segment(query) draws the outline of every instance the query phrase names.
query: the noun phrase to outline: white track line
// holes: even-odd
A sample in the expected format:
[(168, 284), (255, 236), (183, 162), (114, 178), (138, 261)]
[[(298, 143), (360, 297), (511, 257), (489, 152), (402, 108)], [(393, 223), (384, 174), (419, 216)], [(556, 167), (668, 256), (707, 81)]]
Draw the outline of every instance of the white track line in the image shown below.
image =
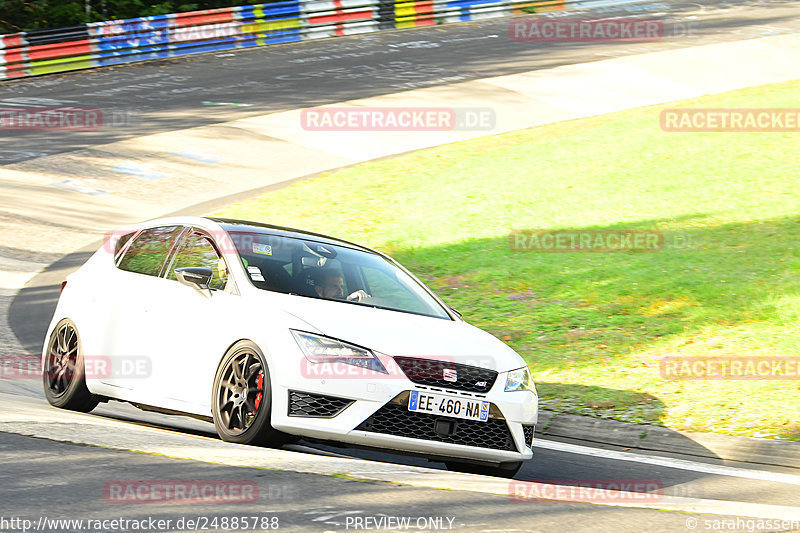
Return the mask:
[(709, 474), (729, 476), (749, 479), (800, 485), (800, 476), (759, 470), (753, 470), (665, 457), (642, 455), (612, 450), (607, 450), (537, 438), (533, 441), (535, 447), (556, 451), (631, 462), (636, 462), (646, 464)]

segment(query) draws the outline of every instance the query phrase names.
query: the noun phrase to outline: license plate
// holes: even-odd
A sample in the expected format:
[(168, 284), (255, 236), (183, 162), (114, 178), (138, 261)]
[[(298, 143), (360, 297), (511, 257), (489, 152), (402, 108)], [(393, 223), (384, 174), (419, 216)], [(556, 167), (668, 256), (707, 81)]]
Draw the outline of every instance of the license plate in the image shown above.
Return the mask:
[(464, 419), (483, 421), (487, 421), (489, 413), (489, 401), (475, 400), (439, 394), (416, 391), (410, 391), (408, 411), (426, 413)]

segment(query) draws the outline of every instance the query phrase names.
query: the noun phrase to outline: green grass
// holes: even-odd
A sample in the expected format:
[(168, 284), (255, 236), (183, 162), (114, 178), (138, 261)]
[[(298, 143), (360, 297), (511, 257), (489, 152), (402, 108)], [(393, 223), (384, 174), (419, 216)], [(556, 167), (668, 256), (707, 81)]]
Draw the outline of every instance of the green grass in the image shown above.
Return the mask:
[[(502, 338), (524, 357), (537, 378), (541, 406), (552, 410), (693, 430), (800, 440), (800, 381), (668, 381), (661, 378), (658, 363), (662, 356), (800, 356), (800, 133), (666, 133), (659, 129), (659, 111), (674, 104), (638, 109), (463, 142), (351, 167), (225, 208), (223, 215), (310, 229), (359, 242), (388, 252), (416, 273), (472, 323)], [(665, 232), (665, 249), (655, 253), (523, 253), (510, 250), (508, 234), (516, 229), (644, 229)], [(796, 107), (800, 81), (766, 86), (680, 102), (685, 107)]]

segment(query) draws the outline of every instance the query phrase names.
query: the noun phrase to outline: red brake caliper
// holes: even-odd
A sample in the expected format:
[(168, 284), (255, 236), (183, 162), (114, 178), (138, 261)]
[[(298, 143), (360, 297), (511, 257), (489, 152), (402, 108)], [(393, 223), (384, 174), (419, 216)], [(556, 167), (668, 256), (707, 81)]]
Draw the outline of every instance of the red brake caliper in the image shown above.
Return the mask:
[(257, 378), (257, 388), (258, 392), (255, 399), (255, 409), (258, 410), (263, 397), (263, 388), (264, 376), (263, 372), (260, 372)]

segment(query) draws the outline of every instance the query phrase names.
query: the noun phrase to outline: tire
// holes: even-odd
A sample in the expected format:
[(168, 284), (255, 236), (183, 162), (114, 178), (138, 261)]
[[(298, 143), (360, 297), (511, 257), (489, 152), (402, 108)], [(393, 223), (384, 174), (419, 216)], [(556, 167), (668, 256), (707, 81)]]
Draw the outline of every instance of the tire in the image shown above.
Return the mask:
[(63, 319), (55, 327), (48, 341), (47, 349), (42, 376), (45, 396), (50, 404), (56, 407), (81, 412), (90, 412), (99, 404), (100, 398), (90, 393), (86, 386), (84, 357), (81, 340), (74, 323), (68, 319)]
[(287, 440), (287, 436), (271, 427), (271, 392), (270, 375), (264, 356), (254, 343), (247, 341), (240, 341), (233, 346), (223, 358), (216, 373), (212, 390), (212, 416), (217, 433), (223, 441), (228, 442), (275, 447), (282, 445)]
[(481, 464), (467, 463), (452, 461), (446, 461), (445, 464), (448, 470), (452, 471), (507, 478), (513, 478), (520, 469), (523, 463), (521, 461), (497, 464), (491, 463)]

